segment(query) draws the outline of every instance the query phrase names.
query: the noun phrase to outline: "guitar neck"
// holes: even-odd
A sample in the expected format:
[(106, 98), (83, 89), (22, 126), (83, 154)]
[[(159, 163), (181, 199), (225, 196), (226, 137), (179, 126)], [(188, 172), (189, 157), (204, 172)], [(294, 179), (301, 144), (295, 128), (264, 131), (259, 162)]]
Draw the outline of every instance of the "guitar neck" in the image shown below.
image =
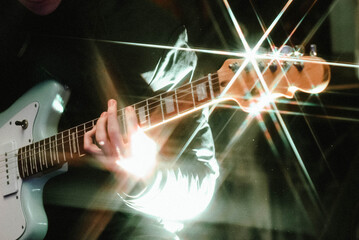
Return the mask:
[[(144, 130), (152, 128), (163, 124), (174, 119), (181, 117), (189, 113), (200, 109), (216, 100), (220, 94), (220, 86), (217, 73), (215, 73), (184, 85), (172, 91), (166, 92), (132, 105), (136, 112), (139, 126)], [(97, 119), (88, 122), (61, 132), (55, 135), (50, 137), (23, 147), (18, 150), (18, 167), (21, 178), (25, 179), (39, 174), (53, 171), (58, 169), (65, 163), (71, 160), (84, 156), (85, 152), (83, 147), (84, 143), (84, 134), (96, 125)], [(120, 109), (118, 112), (119, 123), (123, 133), (126, 135), (125, 109)]]
[[(292, 61), (287, 62), (267, 60), (261, 60), (260, 65), (264, 67), (261, 81), (257, 76), (257, 72), (250, 68), (245, 71), (236, 72), (246, 60), (240, 59), (227, 59), (217, 72), (182, 86), (172, 91), (166, 92), (132, 105), (136, 113), (139, 126), (144, 130), (152, 128), (202, 108), (207, 105), (223, 99), (233, 99), (245, 111), (249, 111), (252, 104), (262, 106), (260, 98), (265, 91), (274, 98), (281, 97), (292, 98), (297, 90), (309, 93), (318, 93), (324, 90), (330, 82), (330, 69), (323, 59), (315, 57), (297, 57)], [(84, 134), (95, 126), (97, 119), (96, 119), (56, 134), (48, 138), (23, 147), (18, 150), (18, 167), (21, 178), (27, 178), (37, 174), (59, 169), (65, 162), (86, 155), (83, 148)], [(127, 135), (125, 109), (119, 109), (118, 117), (122, 134)], [(301, 60), (303, 64), (298, 64), (296, 60)], [(226, 86), (231, 82), (230, 89)]]

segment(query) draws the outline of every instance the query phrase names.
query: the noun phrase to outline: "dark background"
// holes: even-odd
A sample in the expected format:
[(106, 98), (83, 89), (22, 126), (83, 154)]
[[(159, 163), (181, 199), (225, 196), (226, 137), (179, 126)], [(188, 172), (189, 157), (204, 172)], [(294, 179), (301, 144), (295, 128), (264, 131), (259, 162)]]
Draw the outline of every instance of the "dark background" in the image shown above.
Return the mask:
[[(311, 187), (282, 127), (276, 128), (277, 119), (268, 113), (262, 113), (263, 122), (255, 120), (248, 125), (243, 132), (238, 132), (239, 127), (245, 120), (247, 114), (239, 109), (217, 108), (210, 119), (216, 146), (216, 155), (221, 164), (221, 175), (215, 197), (207, 211), (197, 219), (187, 223), (180, 236), (186, 239), (358, 239), (359, 199), (357, 188), (358, 184), (359, 95), (357, 77), (354, 68), (333, 67), (331, 81), (327, 89), (322, 93), (315, 95), (298, 92), (294, 100), (298, 105), (279, 101), (277, 107), (285, 112), (281, 115), (316, 190)], [(121, 96), (130, 104), (152, 94), (143, 83), (138, 74), (153, 69), (165, 50), (118, 45), (78, 39), (79, 38), (113, 40), (168, 45), (173, 43), (173, 37), (185, 26), (188, 31), (190, 45), (194, 48), (234, 51), (242, 51), (243, 48), (222, 1), (139, 1), (98, 1), (64, 0), (56, 12), (45, 17), (35, 16), (25, 10), (15, 0), (5, 0), (0, 3), (1, 26), (0, 59), (1, 92), (4, 97), (0, 104), (2, 111), (35, 84), (49, 78), (53, 78), (71, 88), (72, 96), (58, 128), (65, 129), (96, 117), (105, 109), (107, 98)], [(269, 36), (276, 46), (280, 46), (304, 15), (304, 20), (287, 44), (293, 46), (304, 42), (307, 52), (311, 43), (317, 44), (319, 56), (328, 61), (355, 62), (355, 1), (340, 1), (335, 5), (330, 1), (318, 0), (307, 14), (314, 1), (307, 0), (293, 2)], [(70, 166), (69, 172), (50, 180), (44, 190), (44, 202), (49, 220), (49, 230), (46, 239), (67, 239), (73, 237), (85, 222), (94, 222), (102, 216), (117, 211), (118, 204), (104, 188), (108, 174), (86, 165), (80, 166)], [(263, 33), (256, 16), (255, 11), (267, 28), (287, 2), (282, 0), (262, 1), (229, 1), (232, 9), (243, 30), (250, 45), (254, 46)], [(196, 77), (216, 71), (227, 57), (200, 53)], [(107, 91), (100, 88), (101, 64), (115, 84), (114, 91)], [(122, 214), (116, 214), (117, 220), (109, 225), (113, 229), (127, 220)], [(270, 143), (264, 134), (263, 125), (271, 137)], [(268, 48), (267, 40), (262, 46)]]

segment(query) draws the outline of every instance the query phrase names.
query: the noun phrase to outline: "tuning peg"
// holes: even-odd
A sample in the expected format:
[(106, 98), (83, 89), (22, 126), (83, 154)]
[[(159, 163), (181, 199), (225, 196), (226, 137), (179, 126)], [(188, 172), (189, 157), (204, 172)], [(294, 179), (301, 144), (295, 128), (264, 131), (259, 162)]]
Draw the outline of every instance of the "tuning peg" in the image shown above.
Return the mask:
[(284, 62), (281, 62), (281, 68), (286, 71), (290, 68), (290, 64), (286, 61), (282, 61)]
[(278, 67), (277, 66), (277, 65), (275, 61), (272, 61), (274, 62), (270, 64), (269, 69), (270, 69), (272, 73), (276, 72)]
[(280, 50), (280, 54), (287, 56), (289, 56), (293, 54), (293, 48), (287, 45), (284, 45)]
[(304, 68), (304, 66), (303, 62), (294, 62), (294, 64), (293, 64), (297, 69), (300, 73)]
[(304, 55), (304, 47), (301, 45), (296, 45), (294, 49), (294, 56), (296, 57), (300, 57)]
[(258, 66), (261, 72), (263, 72), (265, 68), (265, 63), (263, 61), (259, 61), (258, 64)]
[(228, 67), (235, 73), (238, 71), (239, 67), (239, 66), (238, 62), (235, 62), (228, 65)]
[(254, 66), (250, 63), (249, 63), (245, 66), (244, 70), (246, 73), (250, 73), (252, 71), (253, 67)]
[(311, 44), (310, 47), (310, 56), (317, 56), (317, 48), (316, 44)]
[[(298, 59), (304, 55), (304, 47), (301, 45), (296, 45), (294, 49), (294, 57), (298, 58)], [(297, 69), (300, 73), (303, 70), (304, 66), (303, 62), (299, 61), (298, 62), (294, 62), (294, 64), (293, 64)]]

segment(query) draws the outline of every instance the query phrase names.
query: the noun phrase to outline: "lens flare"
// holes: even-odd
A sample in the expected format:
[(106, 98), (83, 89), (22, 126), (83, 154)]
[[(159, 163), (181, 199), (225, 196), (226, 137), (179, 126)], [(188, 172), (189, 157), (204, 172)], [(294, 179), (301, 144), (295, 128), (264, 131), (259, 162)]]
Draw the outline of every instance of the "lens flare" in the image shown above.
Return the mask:
[(134, 133), (131, 139), (131, 143), (130, 156), (125, 158), (121, 157), (115, 163), (121, 168), (139, 178), (142, 178), (151, 175), (154, 169), (156, 164), (157, 148), (157, 144), (150, 138), (140, 129)]

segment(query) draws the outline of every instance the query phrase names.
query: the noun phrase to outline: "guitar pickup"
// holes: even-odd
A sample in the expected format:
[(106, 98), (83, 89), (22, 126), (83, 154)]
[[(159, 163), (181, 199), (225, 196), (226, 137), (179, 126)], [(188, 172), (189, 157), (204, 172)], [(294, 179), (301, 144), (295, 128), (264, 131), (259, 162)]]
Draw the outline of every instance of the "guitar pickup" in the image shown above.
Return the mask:
[(15, 148), (15, 142), (9, 142), (0, 145), (0, 191), (3, 197), (17, 192), (18, 190), (18, 183), (17, 185), (18, 177), (17, 151), (14, 152)]

